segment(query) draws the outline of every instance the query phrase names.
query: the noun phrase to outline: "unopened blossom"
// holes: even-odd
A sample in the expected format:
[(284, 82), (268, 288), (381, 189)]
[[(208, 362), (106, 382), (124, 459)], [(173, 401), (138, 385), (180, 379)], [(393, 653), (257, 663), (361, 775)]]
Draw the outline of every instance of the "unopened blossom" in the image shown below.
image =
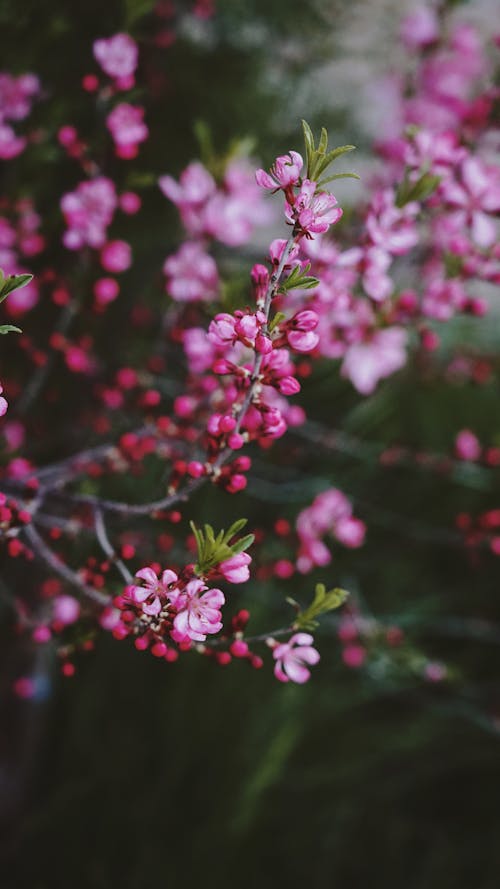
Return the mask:
[(177, 575), (172, 571), (168, 569), (163, 572), (160, 579), (152, 568), (147, 567), (139, 570), (136, 574), (135, 577), (143, 581), (143, 585), (132, 585), (129, 589), (129, 593), (137, 604), (141, 605), (143, 612), (148, 615), (153, 616), (160, 612), (163, 604), (171, 593), (169, 587), (176, 584), (178, 580)]
[(233, 556), (219, 564), (218, 571), (228, 582), (236, 584), (246, 582), (250, 576), (249, 566), (252, 560), (250, 555), (245, 552), (242, 552)]
[(343, 211), (337, 204), (336, 198), (330, 193), (317, 190), (317, 183), (305, 178), (302, 183), (299, 191), (295, 198), (293, 205), (285, 201), (285, 215), (288, 221), (302, 234), (311, 237), (315, 234), (319, 234), (327, 231), (329, 227), (340, 219)]
[(255, 178), (258, 185), (265, 188), (276, 189), (280, 188), (287, 189), (298, 184), (303, 166), (303, 160), (301, 155), (295, 151), (290, 151), (290, 154), (277, 157), (268, 174), (262, 168), (256, 171)]
[(167, 258), (163, 267), (163, 271), (166, 276), (166, 290), (173, 299), (180, 302), (209, 301), (217, 297), (219, 282), (218, 270), (214, 259), (207, 253), (199, 242), (188, 242), (183, 243), (176, 253)]
[(220, 609), (225, 601), (224, 595), (220, 589), (208, 589), (202, 580), (192, 580), (186, 586), (183, 592), (185, 597), (183, 606), (178, 612), (174, 619), (174, 629), (180, 634), (187, 637), (193, 641), (200, 642), (205, 641), (207, 635), (219, 632), (222, 627), (221, 613)]
[(273, 656), (275, 660), (274, 675), (282, 682), (292, 681), (299, 684), (305, 683), (311, 676), (309, 667), (318, 663), (320, 659), (319, 653), (313, 646), (314, 639), (309, 633), (294, 633), (287, 642), (276, 645), (273, 649)]
[(93, 43), (93, 50), (94, 56), (104, 72), (113, 78), (131, 78), (134, 74), (138, 61), (138, 48), (134, 40), (127, 33), (117, 33), (111, 37), (98, 39)]
[(286, 339), (290, 347), (294, 350), (301, 353), (307, 353), (312, 351), (317, 345), (319, 341), (319, 336), (315, 331), (318, 326), (319, 320), (317, 313), (309, 309), (300, 311), (291, 319), (286, 323), (285, 330)]

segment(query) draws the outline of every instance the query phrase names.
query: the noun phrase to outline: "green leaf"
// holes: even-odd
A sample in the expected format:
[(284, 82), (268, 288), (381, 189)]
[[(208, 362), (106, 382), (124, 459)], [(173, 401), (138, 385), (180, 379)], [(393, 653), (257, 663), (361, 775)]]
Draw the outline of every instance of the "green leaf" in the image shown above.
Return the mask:
[(315, 145), (312, 131), (308, 123), (304, 120), (302, 120), (302, 126), (305, 145), (307, 165), (307, 174), (310, 179), (310, 172), (312, 167), (313, 159), (315, 152)]
[(195, 567), (195, 573), (199, 576), (204, 577), (215, 567), (233, 556), (246, 550), (251, 546), (255, 539), (252, 533), (230, 543), (247, 523), (247, 519), (239, 519), (232, 524), (228, 531), (221, 530), (216, 535), (211, 525), (205, 524), (203, 530), (195, 526), (194, 522), (189, 522), (194, 535), (197, 547), (197, 561)]
[(400, 208), (413, 201), (423, 201), (433, 193), (441, 181), (441, 177), (434, 174), (424, 173), (414, 182), (410, 181), (406, 175), (398, 187), (396, 195), (396, 206)]
[(277, 326), (287, 317), (283, 312), (277, 312), (269, 324), (268, 329), (269, 333), (272, 333)]
[(10, 332), (22, 333), (22, 330), (14, 325), (7, 324), (5, 325), (1, 325), (0, 328), (0, 334), (6, 334)]
[(334, 174), (326, 178), (319, 181), (318, 184), (318, 188), (330, 182), (338, 179), (347, 178), (351, 178), (359, 180), (361, 178), (358, 174), (350, 172), (345, 172), (341, 173)]
[(315, 594), (311, 605), (304, 611), (299, 612), (294, 625), (295, 627), (304, 629), (308, 628), (312, 629), (317, 626), (316, 618), (323, 614), (336, 609), (342, 605), (348, 597), (349, 593), (341, 588), (335, 588), (327, 592), (324, 584), (318, 583), (315, 589)]
[(2, 271), (1, 273), (0, 286), (0, 303), (12, 292), (25, 286), (34, 278), (32, 274), (10, 275), (6, 279)]
[(255, 534), (248, 534), (231, 547), (233, 556), (245, 551), (252, 545), (255, 539)]
[(317, 150), (319, 154), (325, 155), (327, 150), (328, 144), (328, 134), (326, 128), (322, 127), (320, 140)]

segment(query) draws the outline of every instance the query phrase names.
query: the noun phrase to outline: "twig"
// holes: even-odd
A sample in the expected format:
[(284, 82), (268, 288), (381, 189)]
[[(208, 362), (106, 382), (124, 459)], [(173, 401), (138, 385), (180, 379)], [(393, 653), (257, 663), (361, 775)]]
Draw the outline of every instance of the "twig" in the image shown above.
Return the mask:
[(98, 604), (104, 606), (109, 605), (111, 598), (96, 589), (85, 584), (78, 575), (63, 562), (56, 555), (45, 542), (31, 523), (22, 530), (25, 535), (36, 556), (47, 564), (50, 568), (53, 571), (67, 582), (78, 589), (83, 595)]

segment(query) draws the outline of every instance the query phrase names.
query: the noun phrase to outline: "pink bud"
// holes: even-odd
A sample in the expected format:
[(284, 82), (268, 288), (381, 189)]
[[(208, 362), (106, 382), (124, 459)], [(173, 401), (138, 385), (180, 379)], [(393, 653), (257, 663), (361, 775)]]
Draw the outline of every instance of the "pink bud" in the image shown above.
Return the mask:
[(230, 651), (233, 656), (237, 658), (243, 658), (248, 656), (249, 650), (248, 644), (242, 640), (235, 640), (230, 646)]
[(459, 432), (455, 440), (455, 451), (458, 458), (467, 461), (477, 461), (481, 455), (481, 446), (479, 440), (471, 430), (465, 429)]
[(291, 395), (295, 394), (299, 392), (301, 388), (299, 383), (293, 376), (287, 376), (289, 377), (284, 377), (278, 381), (278, 390), (284, 395)]

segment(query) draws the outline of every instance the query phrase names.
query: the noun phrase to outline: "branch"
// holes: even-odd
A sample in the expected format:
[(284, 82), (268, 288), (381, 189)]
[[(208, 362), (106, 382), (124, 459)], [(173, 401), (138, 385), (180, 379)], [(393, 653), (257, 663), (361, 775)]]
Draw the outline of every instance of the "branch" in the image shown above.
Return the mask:
[(94, 602), (102, 606), (106, 606), (110, 604), (111, 598), (96, 589), (85, 584), (78, 575), (64, 563), (57, 556), (45, 542), (33, 526), (31, 524), (24, 527), (23, 531), (33, 550), (36, 556), (48, 566), (54, 572), (67, 582), (78, 589), (80, 593)]

